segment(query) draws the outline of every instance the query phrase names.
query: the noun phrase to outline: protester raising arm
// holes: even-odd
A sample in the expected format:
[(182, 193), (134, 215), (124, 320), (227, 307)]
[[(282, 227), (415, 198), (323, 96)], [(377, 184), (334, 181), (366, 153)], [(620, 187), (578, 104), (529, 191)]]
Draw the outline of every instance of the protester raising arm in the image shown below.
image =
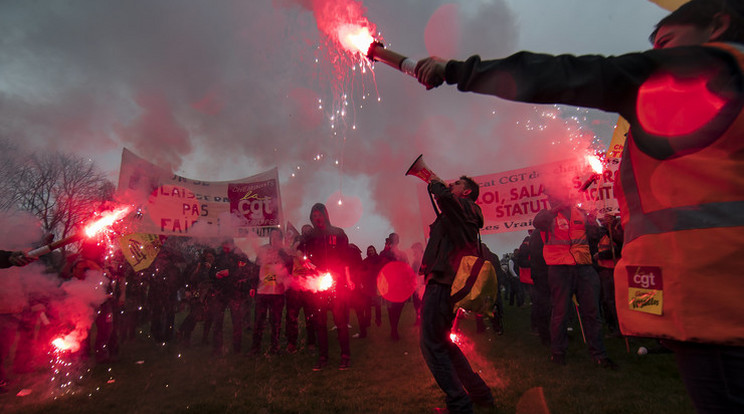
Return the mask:
[(430, 57), (419, 61), (416, 70), (418, 80), (430, 89), (444, 83), (457, 85), (458, 90), (496, 96), (513, 101), (536, 103), (557, 103), (596, 108), (610, 112), (616, 112), (630, 121), (636, 120), (636, 98), (639, 88), (652, 74), (666, 72), (689, 78), (705, 73), (715, 73), (719, 79), (735, 79), (732, 83), (721, 86), (721, 92), (741, 94), (741, 76), (735, 61), (729, 54), (717, 48), (706, 46), (691, 46), (669, 49), (661, 49), (612, 57), (593, 55), (576, 56), (570, 55), (556, 56), (523, 51), (502, 59), (483, 60), (477, 54), (464, 61), (446, 60), (436, 57)]
[[(744, 308), (741, 301), (744, 236), (744, 143), (741, 139), (744, 127), (744, 3), (740, 0), (690, 0), (659, 22), (651, 34), (654, 50), (612, 57), (592, 56), (550, 55), (522, 52), (500, 59), (482, 61), (477, 55), (463, 61), (447, 61), (433, 57), (419, 61), (415, 70), (417, 79), (429, 89), (445, 83), (456, 84), (459, 90), (487, 94), (521, 102), (563, 104), (594, 108), (619, 113), (631, 124), (615, 185), (624, 233), (624, 246), (614, 272), (618, 317), (624, 335), (662, 338), (674, 352), (684, 381), (698, 412), (744, 412)], [(543, 246), (543, 252), (560, 253), (560, 243)], [(580, 218), (572, 213), (571, 223), (582, 225)], [(540, 229), (542, 217), (533, 224)], [(707, 283), (697, 283), (702, 275)], [(582, 245), (580, 254), (589, 253)], [(588, 227), (585, 238), (592, 238)]]

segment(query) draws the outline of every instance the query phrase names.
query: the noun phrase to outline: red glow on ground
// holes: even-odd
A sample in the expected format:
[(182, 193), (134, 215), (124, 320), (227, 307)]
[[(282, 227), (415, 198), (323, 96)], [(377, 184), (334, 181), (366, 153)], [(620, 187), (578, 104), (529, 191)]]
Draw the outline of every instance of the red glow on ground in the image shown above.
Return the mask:
[(451, 334), (450, 332), (450, 341), (453, 343), (458, 345), (462, 343), (462, 341), (460, 337), (457, 333), (452, 332)]
[(714, 118), (725, 104), (726, 100), (710, 91), (707, 86), (709, 80), (709, 76), (702, 76), (692, 79), (680, 79), (670, 74), (666, 73), (648, 79), (639, 89), (637, 103), (637, 111), (640, 123), (646, 131), (652, 134), (669, 137), (689, 134), (704, 126)]
[(398, 303), (406, 301), (413, 293), (416, 287), (415, 275), (411, 267), (403, 262), (395, 261), (386, 264), (378, 274), (377, 283), (378, 290), (383, 297), (389, 301)]
[(87, 225), (84, 230), (87, 237), (93, 237), (103, 230), (109, 227), (117, 221), (123, 218), (132, 210), (133, 206), (123, 206), (111, 211), (101, 213), (101, 218)]

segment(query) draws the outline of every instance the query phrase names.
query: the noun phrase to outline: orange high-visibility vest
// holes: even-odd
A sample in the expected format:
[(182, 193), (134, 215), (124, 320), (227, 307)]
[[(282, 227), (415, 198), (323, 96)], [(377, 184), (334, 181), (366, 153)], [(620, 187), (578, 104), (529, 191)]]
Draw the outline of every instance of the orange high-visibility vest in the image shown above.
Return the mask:
[[(598, 244), (598, 253), (607, 252), (611, 252), (613, 247), (610, 239), (609, 235), (605, 234), (600, 240)], [(598, 259), (597, 264), (601, 267), (611, 269), (615, 267), (616, 260), (612, 259)]]
[(591, 256), (586, 233), (586, 228), (585, 224), (586, 220), (584, 213), (575, 207), (571, 207), (570, 217), (565, 217), (560, 211), (554, 219), (549, 232), (541, 234), (544, 242), (543, 251), (544, 258), (547, 265), (583, 265), (592, 263)]
[[(730, 99), (719, 96), (713, 96), (719, 103), (711, 102), (711, 108), (719, 108), (703, 126), (678, 136), (650, 135), (642, 120), (631, 127), (631, 135), (626, 144), (616, 185), (625, 237), (622, 256), (615, 269), (616, 302), (621, 330), (626, 335), (743, 346), (744, 342), (744, 109), (744, 98)], [(653, 94), (670, 93), (662, 88), (647, 88), (640, 87), (637, 108), (643, 108), (646, 100), (660, 99)], [(740, 67), (744, 68), (744, 47), (720, 44), (710, 44), (728, 52), (738, 60)], [(690, 93), (693, 97), (704, 96), (716, 83), (704, 84), (703, 96), (699, 90)], [(674, 100), (668, 100), (674, 111)]]

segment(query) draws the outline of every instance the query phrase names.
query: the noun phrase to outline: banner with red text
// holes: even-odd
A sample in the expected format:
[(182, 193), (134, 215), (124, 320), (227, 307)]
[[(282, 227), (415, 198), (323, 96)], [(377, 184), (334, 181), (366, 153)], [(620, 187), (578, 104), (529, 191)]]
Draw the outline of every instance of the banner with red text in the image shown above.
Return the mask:
[(227, 181), (202, 181), (179, 176), (146, 161), (124, 148), (117, 192), (122, 199), (139, 204), (141, 212), (140, 219), (133, 225), (138, 233), (203, 237), (245, 237), (249, 232), (264, 234), (266, 229), (281, 225), (281, 201), (277, 168), (249, 177)]
[[(480, 193), (477, 203), (484, 213), (485, 225), (481, 230), (481, 234), (493, 234), (527, 230), (533, 228), (532, 221), (537, 212), (549, 207), (544, 189), (559, 187), (567, 191), (575, 204), (588, 211), (593, 212), (600, 216), (607, 214), (618, 214), (618, 204), (612, 187), (617, 173), (619, 159), (611, 159), (601, 177), (584, 192), (579, 191), (585, 181), (591, 174), (591, 168), (582, 160), (568, 160), (498, 173), (472, 177), (480, 186)], [(425, 190), (419, 200), (423, 213), (431, 209)], [(425, 230), (431, 221), (430, 215), (422, 214)]]

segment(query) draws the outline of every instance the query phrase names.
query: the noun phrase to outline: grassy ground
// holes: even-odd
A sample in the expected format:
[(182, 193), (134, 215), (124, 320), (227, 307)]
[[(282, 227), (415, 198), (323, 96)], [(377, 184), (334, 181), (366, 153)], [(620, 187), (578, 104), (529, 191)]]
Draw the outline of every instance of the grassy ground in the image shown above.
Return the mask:
[[(293, 354), (253, 358), (243, 355), (210, 356), (211, 348), (199, 345), (188, 348), (153, 343), (144, 333), (134, 341), (123, 345), (118, 362), (90, 367), (70, 367), (77, 381), (65, 390), (52, 385), (50, 370), (15, 377), (9, 392), (0, 396), (0, 412), (35, 413), (346, 413), (429, 413), (433, 407), (444, 407), (444, 397), (433, 380), (420, 354), (411, 304), (407, 303), (401, 324), (401, 341), (390, 341), (384, 313), (382, 328), (372, 327), (368, 339), (352, 339), (352, 369), (338, 372), (339, 353), (334, 331), (328, 335), (331, 348), (329, 366), (323, 372), (311, 372), (315, 356), (306, 350)], [(638, 356), (635, 352), (639, 345), (654, 346), (653, 341), (630, 339), (630, 354), (622, 337), (605, 339), (610, 356), (621, 366), (619, 372), (594, 367), (577, 328), (573, 335), (565, 367), (555, 366), (547, 360), (548, 351), (529, 330), (529, 307), (518, 308), (506, 306), (506, 333), (497, 337), (490, 331), (476, 335), (474, 320), (465, 320), (461, 325), (464, 335), (469, 338), (462, 347), (472, 363), (492, 388), (496, 401), (495, 409), (476, 409), (476, 413), (532, 413), (542, 394), (551, 413), (616, 413), (649, 412), (682, 414), (693, 412), (670, 354)], [(31, 393), (23, 398), (15, 395), (21, 389), (31, 389)], [(201, 338), (200, 326), (193, 337)], [(250, 343), (246, 334), (244, 344)], [(352, 326), (357, 319), (352, 315)]]

